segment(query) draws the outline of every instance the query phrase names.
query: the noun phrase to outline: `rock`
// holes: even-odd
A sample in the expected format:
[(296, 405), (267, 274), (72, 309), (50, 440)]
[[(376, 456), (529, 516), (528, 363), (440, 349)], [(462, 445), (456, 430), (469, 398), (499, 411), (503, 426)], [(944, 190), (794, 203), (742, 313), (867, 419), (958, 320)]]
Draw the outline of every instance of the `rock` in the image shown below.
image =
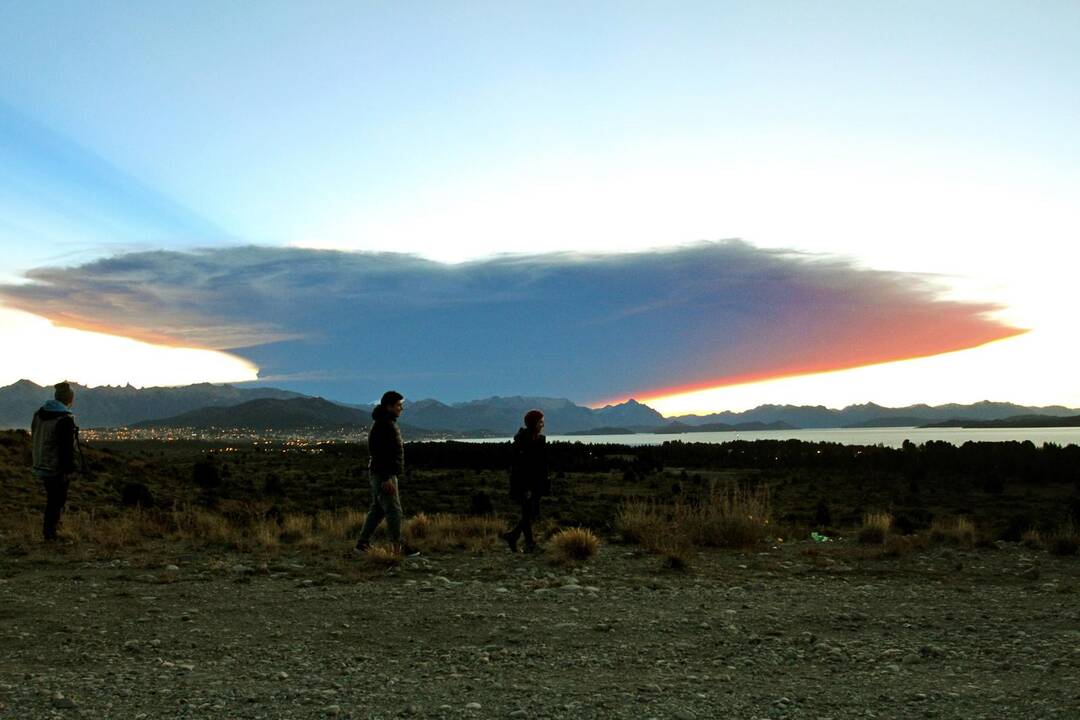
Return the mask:
[(482, 710), (482, 705), (477, 702), (471, 702), (467, 704), (466, 703), (465, 708), (469, 710)]
[(1019, 573), (1019, 575), (1022, 579), (1029, 580), (1037, 580), (1040, 576), (1040, 569), (1036, 566), (1030, 566)]
[(342, 712), (341, 706), (334, 704), (328, 705), (322, 708), (322, 714), (334, 717), (339, 716)]
[(62, 692), (56, 692), (52, 697), (52, 706), (61, 709), (75, 709), (78, 707), (76, 702), (70, 698), (65, 697)]
[(246, 575), (253, 574), (256, 570), (252, 567), (241, 564), (235, 564), (231, 569), (234, 574), (242, 575)]
[(180, 570), (179, 566), (173, 564), (169, 564), (164, 567), (164, 571), (172, 573), (179, 572)]

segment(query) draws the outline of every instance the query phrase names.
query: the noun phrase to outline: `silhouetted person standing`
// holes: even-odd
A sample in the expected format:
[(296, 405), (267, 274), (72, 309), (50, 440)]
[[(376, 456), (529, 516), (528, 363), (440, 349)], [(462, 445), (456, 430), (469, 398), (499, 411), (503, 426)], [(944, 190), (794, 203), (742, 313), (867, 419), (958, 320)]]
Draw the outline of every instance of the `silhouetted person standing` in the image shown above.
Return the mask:
[(533, 522), (538, 518), (540, 498), (550, 493), (550, 484), (547, 465), (546, 439), (542, 432), (544, 425), (544, 414), (538, 410), (530, 410), (524, 417), (524, 426), (517, 431), (513, 440), (510, 476), (510, 497), (520, 504), (521, 518), (512, 530), (501, 535), (513, 552), (517, 552), (517, 541), (523, 534), (526, 552), (534, 552), (537, 548), (532, 529)]
[(54, 399), (48, 401), (34, 414), (31, 425), (33, 472), (44, 483), (47, 499), (44, 513), (43, 534), (46, 541), (57, 540), (57, 531), (62, 511), (66, 503), (71, 474), (76, 470), (75, 457), (78, 445), (78, 430), (70, 408), (74, 401), (74, 392), (69, 383), (62, 382), (55, 385)]
[(390, 542), (400, 549), (403, 555), (413, 556), (419, 553), (401, 541), (402, 507), (400, 501), (398, 478), (403, 474), (404, 466), (403, 440), (397, 422), (403, 410), (403, 395), (393, 390), (385, 392), (380, 403), (372, 412), (373, 423), (368, 435), (369, 461), (369, 477), (372, 495), (372, 502), (355, 548), (362, 552), (368, 548), (372, 536), (381, 521), (385, 518)]

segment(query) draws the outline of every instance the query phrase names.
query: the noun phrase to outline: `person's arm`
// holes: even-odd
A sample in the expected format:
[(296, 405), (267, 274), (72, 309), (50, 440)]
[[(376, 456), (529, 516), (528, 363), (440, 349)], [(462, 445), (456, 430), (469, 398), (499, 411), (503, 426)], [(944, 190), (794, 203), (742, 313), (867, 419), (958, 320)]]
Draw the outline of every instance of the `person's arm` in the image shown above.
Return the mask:
[(68, 474), (74, 472), (76, 468), (75, 461), (75, 425), (73, 417), (67, 416), (57, 421), (55, 431), (57, 446), (59, 469), (62, 474)]

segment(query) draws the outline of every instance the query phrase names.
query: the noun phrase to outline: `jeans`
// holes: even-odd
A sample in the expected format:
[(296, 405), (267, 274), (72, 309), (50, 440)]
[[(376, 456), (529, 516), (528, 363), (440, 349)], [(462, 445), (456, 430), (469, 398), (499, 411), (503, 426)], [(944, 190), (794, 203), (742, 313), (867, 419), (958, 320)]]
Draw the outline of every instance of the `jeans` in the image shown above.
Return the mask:
[(532, 522), (539, 517), (540, 496), (538, 494), (529, 492), (520, 498), (521, 513), (521, 517), (517, 524), (510, 532), (510, 536), (515, 544), (520, 535), (523, 535), (527, 548), (535, 545), (532, 529)]
[(70, 481), (67, 476), (61, 475), (59, 476), (45, 476), (41, 478), (45, 487), (47, 498), (44, 512), (43, 535), (45, 540), (55, 540), (57, 536), (57, 529), (63, 509), (66, 503)]
[(382, 476), (370, 472), (370, 480), (372, 496), (372, 502), (356, 545), (367, 544), (381, 521), (385, 518), (387, 525), (387, 533), (390, 541), (394, 543), (400, 543), (401, 537), (401, 526), (403, 513), (399, 494), (389, 495), (381, 488), (384, 482), (391, 481), (397, 489), (397, 478), (393, 476)]

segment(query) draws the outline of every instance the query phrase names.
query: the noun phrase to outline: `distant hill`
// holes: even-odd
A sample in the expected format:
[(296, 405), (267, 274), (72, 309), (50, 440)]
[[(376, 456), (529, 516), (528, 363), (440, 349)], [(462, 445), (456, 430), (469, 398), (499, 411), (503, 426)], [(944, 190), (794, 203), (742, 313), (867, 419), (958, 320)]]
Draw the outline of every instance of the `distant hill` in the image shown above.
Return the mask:
[(429, 429), (461, 432), (486, 431), (511, 435), (522, 425), (524, 414), (532, 409), (539, 409), (545, 414), (545, 434), (558, 435), (602, 427), (627, 426), (656, 426), (663, 422), (663, 416), (655, 410), (633, 400), (595, 410), (577, 405), (568, 399), (524, 396), (490, 398), (448, 405), (435, 400), (423, 400), (407, 403), (402, 419), (416, 426)]
[(843, 428), (879, 428), (902, 427), (916, 427), (921, 425), (926, 421), (922, 418), (911, 416), (896, 416), (894, 417), (883, 417), (875, 418), (861, 422), (844, 425)]
[(611, 435), (627, 435), (636, 434), (636, 430), (622, 427), (599, 427), (586, 430), (579, 430), (562, 433), (566, 436), (588, 436)]
[(798, 428), (784, 422), (765, 423), (764, 422), (750, 422), (733, 424), (715, 423), (710, 423), (699, 425), (689, 425), (679, 422), (673, 422), (652, 431), (657, 434), (698, 433), (707, 432), (730, 432), (776, 430), (790, 430)]
[(227, 407), (207, 407), (167, 418), (144, 421), (131, 425), (136, 428), (193, 428), (206, 429), (213, 428), (281, 431), (285, 430), (354, 428), (358, 430), (371, 424), (370, 410), (352, 408), (330, 402), (324, 399), (303, 397), (287, 399), (262, 398)]
[[(1070, 409), (1062, 406), (1030, 407), (998, 402), (984, 401), (970, 405), (951, 404), (939, 406), (918, 405), (890, 408), (871, 403), (848, 406), (840, 410), (817, 406), (763, 405), (744, 412), (727, 412), (704, 415), (677, 416), (670, 419), (689, 425), (702, 425), (710, 423), (785, 422), (800, 428), (832, 428), (858, 426), (871, 427), (889, 427), (884, 423), (891, 421), (915, 426), (961, 418), (982, 421), (1003, 419), (1019, 415), (1064, 416), (1080, 413), (1080, 409)], [(862, 425), (871, 422), (883, 424)]]
[(1080, 415), (1064, 417), (1033, 415), (1021, 415), (997, 420), (984, 421), (968, 419), (953, 419), (938, 423), (923, 425), (924, 428), (948, 428), (952, 427), (965, 428), (1038, 428), (1061, 427), (1080, 427)]
[[(251, 400), (264, 398), (283, 399), (304, 397), (297, 393), (271, 388), (238, 388), (231, 385), (218, 385), (204, 383), (180, 387), (135, 388), (131, 386), (107, 386), (88, 388), (75, 384), (76, 398), (74, 408), (79, 425), (84, 428), (129, 426), (143, 420), (168, 417), (203, 408), (232, 406)], [(27, 380), (20, 380), (12, 385), (0, 388), (0, 428), (28, 428), (33, 414), (45, 401), (52, 398), (52, 386), (43, 387)]]

